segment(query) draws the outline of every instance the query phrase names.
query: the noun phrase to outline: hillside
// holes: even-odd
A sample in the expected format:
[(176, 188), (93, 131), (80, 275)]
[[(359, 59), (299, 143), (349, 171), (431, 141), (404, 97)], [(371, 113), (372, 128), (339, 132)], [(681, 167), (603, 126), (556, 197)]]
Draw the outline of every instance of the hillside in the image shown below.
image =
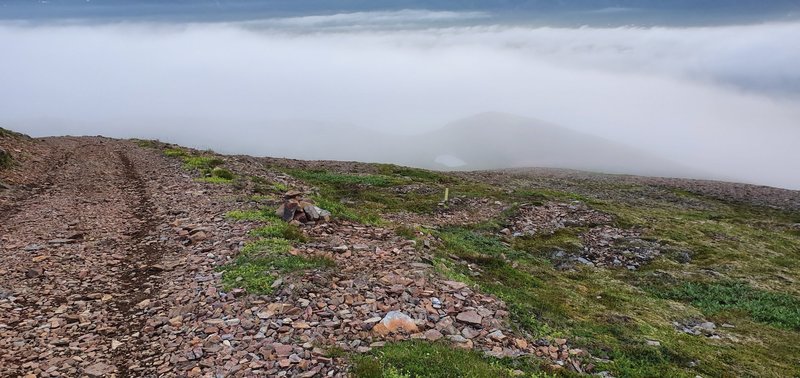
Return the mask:
[[(632, 147), (535, 119), (490, 111), (454, 121), (434, 130), (414, 135), (394, 135), (346, 124), (325, 123), (312, 121), (282, 120), (241, 124), (236, 127), (248, 129), (247, 135), (231, 136), (225, 128), (215, 126), (216, 122), (207, 120), (182, 120), (175, 123), (193, 124), (207, 132), (173, 136), (196, 146), (218, 146), (229, 150), (246, 151), (251, 154), (309, 160), (369, 161), (398, 164), (436, 170), (476, 170), (533, 167), (565, 168), (599, 172), (665, 176), (700, 177), (709, 176), (696, 169), (677, 164)], [(134, 128), (137, 122), (128, 122), (129, 127)], [(274, 135), (288, 135), (280, 139)], [(150, 124), (157, 121), (139, 121)]]
[(463, 165), (455, 168), (466, 170), (497, 169), (513, 167), (541, 167), (564, 168), (613, 173), (643, 174), (673, 176), (679, 174), (694, 173), (691, 169), (654, 157), (642, 151), (601, 138), (571, 130), (567, 128), (534, 119), (502, 113), (483, 113), (478, 115), (453, 122), (438, 130), (416, 137), (415, 159), (407, 162), (412, 165), (443, 169), (447, 165), (435, 164), (437, 155), (450, 155), (463, 161)]
[[(0, 148), (6, 155), (0, 173), (0, 331), (0, 376), (162, 376), (433, 377), (572, 376), (796, 376), (800, 369), (800, 191), (722, 182), (597, 174), (555, 169), (527, 169), (467, 172), (437, 172), (386, 164), (295, 160), (217, 154), (154, 141), (83, 137), (30, 138), (0, 129)], [(485, 145), (460, 149), (472, 127), (495, 115), (483, 115), (422, 138), (463, 161), (497, 156), (508, 165), (548, 164), (548, 145), (598, 157), (582, 168), (612, 171), (626, 162), (653, 159), (639, 152), (542, 123), (528, 131), (531, 121), (503, 117), (492, 132), (513, 137), (499, 147), (488, 142), (492, 135), (478, 134)], [(558, 145), (563, 140), (586, 142)]]

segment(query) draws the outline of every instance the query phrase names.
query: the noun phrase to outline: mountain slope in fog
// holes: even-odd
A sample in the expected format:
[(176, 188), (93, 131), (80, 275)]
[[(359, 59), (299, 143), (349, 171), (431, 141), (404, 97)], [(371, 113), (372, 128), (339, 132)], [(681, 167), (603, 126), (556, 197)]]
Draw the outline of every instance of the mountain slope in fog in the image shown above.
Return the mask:
[(439, 169), (456, 169), (473, 170), (518, 167), (543, 167), (566, 168), (600, 172), (674, 176), (693, 175), (688, 169), (628, 146), (535, 119), (500, 113), (485, 113), (453, 122), (438, 130), (414, 138), (417, 153), (400, 162), (418, 166)]
[[(439, 170), (476, 170), (533, 167), (564, 168), (606, 173), (618, 173), (656, 176), (723, 179), (674, 163), (633, 147), (536, 119), (491, 111), (452, 122), (438, 129), (417, 135), (395, 135), (350, 124), (302, 120), (291, 120), (252, 122), (236, 122), (235, 130), (248, 130), (247, 134), (232, 134), (225, 121), (204, 119), (140, 120), (121, 120), (93, 125), (90, 129), (102, 130), (104, 125), (111, 125), (120, 130), (132, 130), (142, 124), (164, 124), (159, 135), (144, 135), (145, 137), (162, 138), (184, 144), (235, 154), (241, 153), (282, 158), (392, 163)], [(88, 126), (71, 122), (50, 120), (46, 122), (18, 123), (13, 125), (26, 130), (38, 130), (34, 125), (48, 124), (46, 131), (64, 133)], [(204, 132), (186, 133), (170, 125), (193, 125)], [(47, 135), (44, 129), (34, 135)]]
[[(347, 160), (394, 163), (438, 170), (474, 170), (533, 167), (565, 168), (599, 172), (665, 176), (689, 177), (700, 176), (689, 168), (653, 156), (646, 152), (596, 136), (582, 133), (539, 120), (509, 114), (489, 112), (452, 122), (437, 130), (413, 136), (391, 135), (350, 125), (337, 125), (303, 121), (294, 121), (259, 129), (260, 137), (251, 139), (255, 143), (246, 150), (269, 156), (306, 159)], [(291, 129), (293, 137), (289, 139), (277, 138), (273, 136)]]

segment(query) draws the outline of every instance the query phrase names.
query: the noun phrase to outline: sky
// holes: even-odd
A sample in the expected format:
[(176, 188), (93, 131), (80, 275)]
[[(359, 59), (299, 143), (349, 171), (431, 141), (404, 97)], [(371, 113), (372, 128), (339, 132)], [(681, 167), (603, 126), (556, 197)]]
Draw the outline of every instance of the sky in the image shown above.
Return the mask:
[[(63, 134), (153, 138), (226, 152), (269, 155), (269, 149), (242, 151), (256, 127), (275, 131), (275, 138), (288, 138), (297, 119), (327, 127), (365, 128), (391, 134), (416, 135), (437, 129), (453, 121), (484, 112), (500, 112), (530, 117), (632, 146), (657, 156), (707, 172), (712, 177), (800, 190), (800, 63), (800, 22), (787, 10), (761, 15), (759, 19), (733, 22), (730, 14), (704, 22), (652, 22), (655, 16), (638, 25), (630, 15), (609, 23), (607, 14), (631, 12), (619, 7), (572, 11), (570, 21), (594, 12), (605, 16), (582, 25), (531, 17), (510, 17), (500, 9), (397, 9), (293, 10), (257, 17), (196, 17), (165, 19), (123, 13), (66, 17), (0, 2), (0, 125), (38, 136)], [(369, 143), (349, 138), (330, 142), (341, 144)], [(204, 134), (225, 135), (210, 143)], [(3, 16), (3, 6), (12, 11)]]

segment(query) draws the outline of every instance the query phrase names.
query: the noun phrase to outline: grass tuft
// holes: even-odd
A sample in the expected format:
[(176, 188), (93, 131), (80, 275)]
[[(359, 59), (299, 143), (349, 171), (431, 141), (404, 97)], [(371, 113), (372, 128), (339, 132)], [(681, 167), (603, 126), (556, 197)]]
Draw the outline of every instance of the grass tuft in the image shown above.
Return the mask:
[(404, 225), (401, 225), (395, 228), (395, 232), (397, 235), (409, 240), (415, 240), (420, 235), (418, 230), (416, 228)]
[(745, 312), (756, 321), (793, 330), (800, 330), (800, 299), (787, 294), (770, 292), (756, 289), (745, 283), (739, 282), (722, 282), (710, 283), (688, 282), (670, 289), (655, 291), (661, 297), (688, 302), (702, 311), (706, 315), (713, 316), (724, 312), (735, 311)]
[(233, 182), (233, 180), (228, 179), (220, 177), (216, 177), (213, 176), (209, 177), (203, 177), (194, 179), (194, 181), (199, 182), (215, 184), (229, 184)]
[(405, 178), (413, 179), (415, 181), (422, 181), (442, 183), (448, 183), (457, 181), (454, 178), (445, 174), (423, 169), (400, 166), (392, 164), (375, 164), (381, 175), (390, 176), (399, 176)]
[(158, 148), (161, 144), (161, 142), (157, 140), (148, 140), (136, 139), (135, 141), (137, 145), (138, 146), (142, 148), (150, 148), (154, 149)]
[[(457, 377), (484, 377), (488, 378), (501, 377), (511, 377), (512, 369), (506, 366), (505, 361), (484, 357), (476, 351), (453, 348), (442, 343), (433, 343), (421, 341), (407, 341), (389, 344), (367, 355), (354, 357), (351, 375), (356, 378), (385, 378), (418, 377), (444, 378)], [(549, 376), (530, 366), (531, 371), (525, 377), (545, 377)]]
[(5, 169), (11, 167), (13, 164), (13, 160), (12, 155), (8, 152), (1, 148), (0, 149), (0, 169)]
[(276, 238), (261, 239), (246, 245), (235, 260), (217, 269), (223, 272), (222, 281), (223, 285), (226, 290), (237, 287), (244, 288), (248, 293), (257, 294), (268, 294), (272, 292), (271, 286), (280, 274), (285, 274), (302, 270), (331, 267), (335, 264), (331, 259), (317, 256), (313, 257), (297, 256), (287, 254), (291, 249), (291, 244), (288, 240)]
[(252, 189), (254, 193), (262, 194), (283, 193), (289, 190), (288, 186), (282, 183), (273, 183), (261, 177), (257, 176), (250, 176), (250, 179), (253, 184), (253, 189)]
[(323, 209), (330, 211), (333, 217), (345, 219), (369, 225), (376, 225), (381, 224), (382, 221), (379, 215), (375, 212), (369, 211), (365, 209), (355, 209), (339, 201), (334, 200), (328, 197), (320, 196), (315, 196), (313, 199), (317, 206)]
[(17, 138), (29, 138), (27, 135), (7, 129), (0, 127), (0, 137)]
[(242, 250), (242, 254), (249, 254), (269, 252), (282, 253), (289, 252), (293, 245), (287, 240), (279, 238), (269, 238), (267, 239), (260, 239), (245, 245)]
[(206, 170), (210, 172), (215, 168), (225, 163), (223, 160), (219, 158), (210, 156), (188, 156), (183, 158), (184, 166), (188, 169), (198, 169), (202, 171)]
[[(180, 158), (184, 164), (184, 169), (192, 171), (198, 170), (202, 176), (194, 181), (201, 182), (219, 184), (228, 184), (233, 183), (237, 185), (242, 183), (233, 181), (236, 177), (234, 173), (227, 169), (219, 167), (225, 163), (223, 159), (213, 156), (195, 154), (183, 148), (168, 148), (163, 151), (165, 156)], [(214, 154), (210, 150), (205, 154)]]
[(235, 176), (232, 172), (226, 169), (218, 167), (216, 167), (212, 169), (210, 173), (211, 177), (215, 177), (227, 180), (232, 180), (236, 177)]
[(188, 151), (185, 150), (180, 148), (168, 148), (163, 151), (163, 152), (165, 156), (172, 157), (178, 157), (182, 158), (184, 157), (188, 157), (189, 155)]
[(282, 238), (288, 240), (298, 241), (302, 242), (307, 240), (302, 231), (299, 227), (279, 220), (258, 228), (249, 231), (249, 235), (257, 237), (268, 238)]
[(583, 248), (581, 241), (578, 235), (584, 229), (576, 228), (565, 228), (548, 235), (526, 236), (513, 238), (512, 247), (517, 250), (524, 251), (540, 256), (547, 257), (554, 251), (562, 250), (568, 252), (577, 252)]
[(292, 173), (297, 178), (318, 184), (326, 184), (336, 186), (351, 186), (356, 185), (378, 187), (387, 187), (400, 184), (403, 182), (401, 179), (383, 175), (367, 175), (345, 174), (321, 170), (293, 170)]

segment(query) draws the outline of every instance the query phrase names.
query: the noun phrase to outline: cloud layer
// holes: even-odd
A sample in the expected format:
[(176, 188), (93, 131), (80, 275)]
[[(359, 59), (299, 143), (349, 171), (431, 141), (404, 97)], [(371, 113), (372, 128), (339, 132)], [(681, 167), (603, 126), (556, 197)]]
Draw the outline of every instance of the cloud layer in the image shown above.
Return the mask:
[[(197, 143), (199, 135), (225, 135), (210, 147), (225, 151), (267, 154), (271, 151), (240, 151), (253, 128), (280, 126), (280, 120), (301, 119), (331, 124), (351, 124), (392, 133), (409, 134), (437, 128), (452, 120), (486, 111), (499, 111), (533, 117), (636, 146), (672, 160), (710, 172), (719, 177), (800, 189), (800, 154), (794, 146), (800, 139), (800, 47), (800, 23), (694, 28), (540, 28), (483, 24), (452, 27), (377, 28), (382, 23), (402, 24), (409, 13), (383, 13), (351, 14), (321, 19), (295, 18), (243, 24), (129, 24), (36, 26), (0, 25), (0, 123), (39, 135), (66, 133), (157, 137), (187, 144)], [(482, 14), (427, 13), (430, 20), (478, 17)], [(319, 29), (320, 24), (336, 26), (337, 30)]]

